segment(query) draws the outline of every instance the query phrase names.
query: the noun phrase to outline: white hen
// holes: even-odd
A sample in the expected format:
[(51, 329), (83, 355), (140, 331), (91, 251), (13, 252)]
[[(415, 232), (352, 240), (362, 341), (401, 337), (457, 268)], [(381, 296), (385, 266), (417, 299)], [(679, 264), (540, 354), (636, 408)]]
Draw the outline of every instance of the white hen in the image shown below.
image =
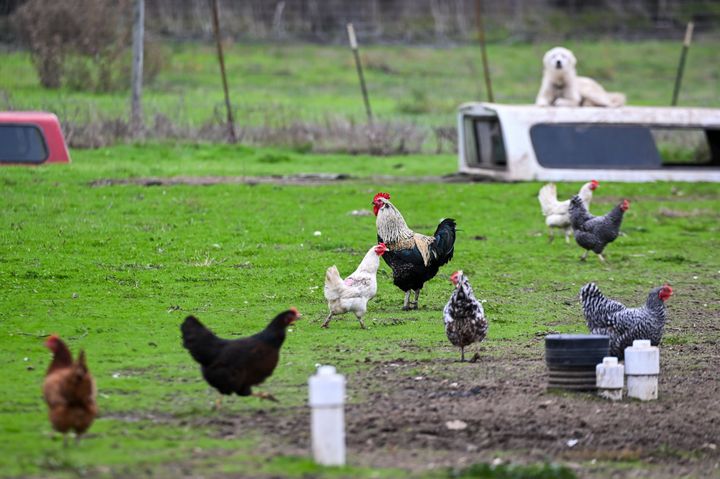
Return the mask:
[(325, 279), (324, 293), (330, 312), (323, 324), (322, 328), (327, 328), (329, 323), (333, 316), (353, 311), (359, 321), (362, 328), (365, 328), (363, 317), (366, 313), (368, 301), (374, 297), (377, 291), (376, 273), (379, 267), (380, 257), (387, 249), (384, 243), (380, 243), (369, 250), (356, 270), (343, 281), (336, 266), (332, 266), (327, 269)]
[[(554, 228), (563, 229), (565, 233), (565, 241), (569, 244), (569, 236), (572, 231), (569, 210), (570, 204), (570, 200), (562, 201), (558, 201), (557, 196), (556, 187), (554, 183), (550, 183), (543, 186), (539, 192), (538, 197), (548, 230), (549, 234), (549, 240), (552, 242), (554, 238)], [(588, 209), (593, 195), (593, 191), (597, 188), (599, 184), (595, 179), (582, 186), (578, 194)]]

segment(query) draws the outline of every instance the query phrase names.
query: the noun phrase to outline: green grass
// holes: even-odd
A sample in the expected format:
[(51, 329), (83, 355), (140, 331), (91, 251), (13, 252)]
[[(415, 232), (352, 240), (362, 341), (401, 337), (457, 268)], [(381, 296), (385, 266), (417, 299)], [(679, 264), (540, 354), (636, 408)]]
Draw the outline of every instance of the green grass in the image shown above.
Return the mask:
[[(444, 279), (455, 269), (463, 268), (485, 305), (491, 324), (486, 349), (503, 355), (507, 344), (528, 341), (543, 330), (584, 331), (580, 308), (572, 300), (583, 283), (596, 280), (609, 295), (640, 303), (652, 286), (668, 281), (675, 287), (674, 306), (691, 305), (695, 278), (717, 277), (719, 186), (712, 184), (601, 184), (592, 211), (602, 214), (621, 196), (632, 200), (621, 237), (607, 249), (609, 264), (579, 263), (580, 249), (558, 241), (548, 246), (536, 198), (539, 184), (372, 184), (366, 177), (377, 174), (438, 175), (455, 171), (454, 156), (369, 157), (305, 155), (278, 150), (257, 150), (245, 147), (148, 145), (73, 152), (73, 164), (33, 168), (4, 166), (0, 171), (4, 202), (0, 220), (0, 363), (0, 476), (100, 474), (138, 475), (147, 469), (169, 475), (175, 462), (195, 471), (253, 471), (264, 474), (366, 476), (387, 471), (318, 469), (304, 458), (257, 459), (249, 435), (227, 440), (214, 436), (212, 428), (192, 428), (186, 420), (233, 415), (269, 406), (254, 399), (226, 399), (222, 413), (209, 411), (215, 398), (180, 342), (179, 324), (188, 313), (196, 314), (222, 336), (244, 335), (261, 329), (273, 314), (296, 305), (305, 316), (290, 332), (276, 373), (261, 389), (273, 392), (285, 406), (301, 406), (307, 398), (306, 381), (318, 362), (334, 364), (346, 375), (353, 400), (362, 399), (362, 391), (353, 391), (353, 372), (363, 367), (364, 359), (455, 358), (458, 353), (445, 339), (439, 313), (451, 290)], [(318, 328), (327, 310), (322, 291), (324, 269), (335, 263), (343, 274), (351, 272), (375, 239), (374, 217), (348, 216), (350, 210), (368, 208), (374, 192), (387, 189), (413, 229), (428, 233), (442, 217), (455, 216), (459, 229), (455, 258), (423, 291), (419, 312), (401, 312), (402, 292), (393, 286), (388, 266), (381, 265), (378, 296), (371, 302), (364, 332), (351, 317), (333, 322), (329, 331)], [(81, 447), (63, 450), (59, 441), (52, 441), (40, 389), (49, 358), (41, 339), (51, 332), (66, 338), (74, 351), (84, 347), (99, 388), (102, 415)], [(356, 175), (356, 181), (325, 186), (236, 185), (151, 187), (125, 186), (89, 187), (93, 179), (149, 176), (270, 174), (327, 171)], [(561, 184), (561, 197), (575, 193), (579, 184)]]
[[(364, 121), (364, 112), (352, 58), (348, 49), (339, 46), (253, 44), (228, 44), (226, 48), (229, 83), (238, 125), (277, 125), (299, 120), (319, 122), (339, 116)], [(361, 49), (373, 110), (379, 119), (417, 123), (421, 125), (454, 125), (456, 108), (461, 103), (485, 98), (478, 47), (465, 45), (445, 48), (402, 46), (371, 46)], [(648, 41), (633, 43), (611, 41), (571, 42), (564, 44), (574, 51), (579, 59), (578, 69), (581, 74), (594, 77), (608, 89), (627, 92), (630, 105), (669, 105), (680, 48), (677, 42)], [(210, 45), (178, 44), (170, 46), (169, 66), (152, 85), (145, 86), (145, 114), (150, 120), (157, 112), (167, 115), (176, 122), (198, 125), (214, 117), (214, 110), (222, 112), (223, 100), (214, 48)], [(71, 91), (66, 88), (51, 92), (41, 88), (29, 57), (25, 52), (0, 53), (0, 98), (6, 97), (15, 109), (45, 109), (58, 112), (69, 120), (81, 120), (91, 111), (110, 116), (125, 116), (129, 108), (129, 92), (102, 94)], [(552, 44), (491, 44), (488, 48), (496, 101), (507, 103), (532, 103), (540, 85), (542, 55)], [(694, 42), (688, 58), (680, 104), (688, 106), (720, 106), (720, 78), (716, 65), (718, 41)]]

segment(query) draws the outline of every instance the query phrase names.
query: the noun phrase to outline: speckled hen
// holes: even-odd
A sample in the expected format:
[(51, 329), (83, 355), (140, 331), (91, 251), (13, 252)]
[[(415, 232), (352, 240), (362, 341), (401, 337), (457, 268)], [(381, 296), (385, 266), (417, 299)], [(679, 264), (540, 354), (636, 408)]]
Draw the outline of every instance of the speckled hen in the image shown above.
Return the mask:
[(589, 329), (594, 334), (601, 334), (610, 336), (610, 355), (623, 359), (625, 347), (632, 346), (633, 341), (639, 339), (651, 340), (652, 345), (657, 346), (661, 341), (666, 318), (666, 311), (665, 302), (674, 292), (669, 285), (654, 288), (650, 291), (645, 305), (635, 308), (629, 308), (618, 302), (610, 299), (603, 295), (594, 282), (584, 285), (580, 292), (584, 315)]
[(584, 203), (577, 194), (571, 199), (570, 206), (570, 217), (575, 239), (578, 245), (586, 250), (580, 260), (585, 260), (590, 249), (597, 254), (599, 259), (604, 262), (605, 260), (602, 253), (606, 246), (617, 238), (624, 214), (629, 208), (630, 203), (626, 200), (624, 200), (604, 216), (594, 216), (589, 213)]
[(455, 284), (455, 289), (444, 309), (443, 313), (446, 335), (453, 345), (461, 348), (461, 361), (465, 361), (463, 349), (473, 343), (483, 341), (487, 335), (488, 325), (481, 302), (475, 297), (472, 287), (462, 271), (456, 271), (449, 279)]

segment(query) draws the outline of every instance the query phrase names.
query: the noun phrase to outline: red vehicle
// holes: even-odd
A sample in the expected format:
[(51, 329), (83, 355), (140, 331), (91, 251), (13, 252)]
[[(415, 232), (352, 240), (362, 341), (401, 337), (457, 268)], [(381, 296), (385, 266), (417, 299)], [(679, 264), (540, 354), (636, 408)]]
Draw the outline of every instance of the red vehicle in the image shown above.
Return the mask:
[(0, 165), (7, 164), (20, 164), (35, 165), (45, 163), (70, 163), (70, 158), (67, 146), (57, 116), (51, 113), (41, 112), (0, 112)]

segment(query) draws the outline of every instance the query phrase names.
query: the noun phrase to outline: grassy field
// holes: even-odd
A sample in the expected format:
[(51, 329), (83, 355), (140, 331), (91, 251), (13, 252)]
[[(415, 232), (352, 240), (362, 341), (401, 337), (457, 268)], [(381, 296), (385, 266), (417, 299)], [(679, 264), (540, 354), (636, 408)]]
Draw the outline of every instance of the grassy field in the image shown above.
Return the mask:
[[(4, 208), (0, 216), (0, 345), (0, 361), (5, 365), (0, 383), (0, 477), (101, 475), (116, 477), (244, 474), (248, 476), (398, 477), (407, 471), (358, 467), (321, 469), (304, 457), (273, 454), (264, 447), (268, 439), (250, 428), (222, 438), (212, 426), (197, 425), (199, 420), (243, 416), (262, 407), (282, 418), (284, 408), (301, 408), (307, 397), (306, 381), (317, 363), (334, 364), (348, 377), (350, 401), (361, 401), (366, 393), (352, 382), (368, 360), (452, 360), (459, 354), (445, 339), (440, 312), (452, 290), (445, 278), (455, 269), (464, 268), (485, 305), (492, 326), (484, 350), (499, 357), (533, 342), (537, 332), (585, 330), (579, 305), (572, 299), (583, 283), (596, 280), (609, 295), (639, 304), (651, 287), (669, 281), (677, 291), (672, 304), (695, 309), (701, 284), (718, 284), (720, 186), (709, 184), (601, 184), (592, 211), (602, 213), (623, 196), (632, 201), (623, 229), (625, 235), (607, 248), (608, 264), (577, 262), (581, 252), (575, 245), (548, 244), (536, 197), (539, 184), (375, 184), (369, 175), (439, 175), (455, 171), (454, 156), (355, 157), (310, 155), (244, 147), (147, 145), (74, 152), (72, 165), (34, 168), (8, 167), (0, 169)], [(401, 312), (402, 292), (393, 286), (388, 266), (381, 265), (378, 296), (370, 303), (366, 332), (351, 318), (335, 321), (327, 331), (318, 327), (327, 310), (322, 293), (324, 269), (335, 263), (343, 274), (350, 273), (375, 238), (374, 217), (348, 215), (351, 210), (368, 209), (373, 193), (388, 189), (413, 230), (429, 233), (443, 216), (456, 217), (459, 227), (455, 258), (423, 291), (419, 312)], [(288, 335), (277, 372), (262, 388), (281, 399), (280, 409), (253, 399), (226, 398), (223, 411), (210, 410), (215, 398), (180, 342), (179, 324), (188, 313), (196, 314), (222, 336), (240, 336), (259, 330), (274, 314), (296, 305), (305, 316)], [(53, 439), (39, 390), (50, 356), (42, 345), (44, 336), (58, 332), (74, 349), (85, 348), (98, 385), (101, 416), (82, 445), (63, 449), (61, 440)], [(357, 179), (326, 186), (238, 185), (146, 187), (132, 185), (91, 187), (96, 179), (186, 175), (260, 175), (322, 172), (348, 173)], [(694, 333), (669, 330), (667, 343), (687, 341)], [(560, 195), (574, 194), (579, 184), (561, 184)], [(718, 313), (716, 294), (706, 313)], [(444, 478), (445, 470), (427, 474)]]
[[(333, 46), (246, 44), (227, 44), (227, 61), (232, 100), (239, 125), (272, 126), (300, 121), (321, 122), (340, 117), (364, 122), (364, 113), (351, 54), (347, 48)], [(373, 109), (380, 120), (410, 122), (420, 125), (453, 126), (455, 109), (461, 103), (485, 98), (478, 48), (474, 46), (441, 47), (371, 46), (361, 50)], [(608, 89), (626, 92), (631, 105), (669, 105), (679, 53), (679, 42), (573, 42), (565, 43), (579, 58), (578, 70), (582, 74), (596, 78)], [(146, 86), (145, 113), (149, 120), (159, 112), (181, 124), (198, 125), (212, 118), (223, 103), (214, 48), (209, 45), (177, 44), (167, 46), (168, 66), (152, 85)], [(29, 56), (25, 53), (0, 53), (0, 108), (6, 103), (17, 109), (45, 109), (58, 112), (65, 118), (77, 121), (98, 115), (125, 116), (129, 108), (129, 93), (85, 93), (67, 90), (47, 91), (40, 87)], [(490, 44), (489, 51), (496, 101), (508, 103), (533, 103), (540, 81), (542, 55), (552, 44)], [(716, 66), (717, 42), (694, 43), (688, 58), (680, 104), (690, 106), (720, 106), (720, 78)]]

